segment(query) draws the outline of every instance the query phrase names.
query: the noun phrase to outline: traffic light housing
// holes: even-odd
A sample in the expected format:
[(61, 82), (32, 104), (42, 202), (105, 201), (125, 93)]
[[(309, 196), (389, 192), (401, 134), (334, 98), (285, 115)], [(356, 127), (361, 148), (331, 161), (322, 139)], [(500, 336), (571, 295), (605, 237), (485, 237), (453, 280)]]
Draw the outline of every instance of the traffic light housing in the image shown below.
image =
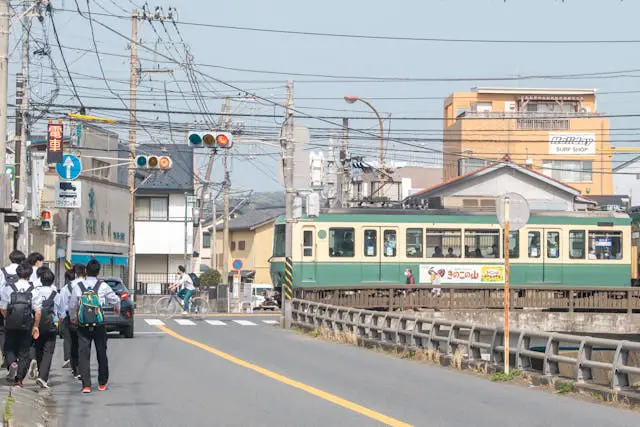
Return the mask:
[(189, 145), (195, 148), (203, 147), (228, 149), (232, 147), (233, 143), (233, 138), (232, 133), (228, 132), (210, 131), (206, 131), (204, 132), (189, 132), (188, 137)]
[(140, 155), (135, 157), (135, 163), (137, 168), (145, 169), (160, 170), (169, 170), (172, 166), (172, 161), (170, 157), (165, 155)]
[(42, 230), (49, 231), (53, 229), (52, 220), (52, 214), (51, 210), (46, 209), (41, 211), (41, 226)]

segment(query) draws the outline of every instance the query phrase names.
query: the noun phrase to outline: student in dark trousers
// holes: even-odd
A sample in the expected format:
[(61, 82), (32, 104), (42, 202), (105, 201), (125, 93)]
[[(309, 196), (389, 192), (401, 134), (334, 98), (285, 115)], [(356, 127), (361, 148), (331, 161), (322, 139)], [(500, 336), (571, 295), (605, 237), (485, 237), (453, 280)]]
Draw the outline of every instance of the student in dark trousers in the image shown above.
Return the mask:
[[(72, 371), (72, 375), (80, 380), (79, 364), (78, 360), (79, 356), (79, 349), (77, 317), (77, 297), (74, 296), (76, 285), (86, 280), (86, 267), (82, 264), (75, 264), (72, 269), (73, 273), (73, 280), (67, 285), (61, 289), (60, 296), (60, 311), (59, 316), (63, 319), (63, 327), (65, 354), (65, 360), (68, 347), (68, 364)], [(72, 311), (69, 307), (72, 303), (71, 299), (74, 299), (75, 307)], [(67, 365), (64, 361), (63, 367)]]
[[(90, 360), (91, 350), (91, 342), (95, 345), (98, 363), (98, 390), (103, 391), (107, 389), (109, 374), (107, 351), (107, 336), (105, 327), (102, 323), (94, 326), (88, 326), (78, 323), (79, 361), (80, 373), (83, 387), (81, 391), (86, 394), (91, 392)], [(116, 313), (119, 313), (120, 305), (120, 299), (108, 284), (97, 279), (101, 266), (97, 260), (93, 259), (87, 263), (87, 277), (84, 283), (77, 283), (73, 288), (73, 294), (70, 299), (69, 311), (72, 316), (78, 311), (80, 299), (84, 290), (92, 289), (97, 294), (101, 307), (113, 306)], [(76, 315), (76, 323), (79, 320)]]
[(54, 284), (55, 277), (52, 271), (47, 267), (40, 267), (38, 275), (42, 285), (38, 290), (38, 296), (41, 302), (41, 310), (40, 333), (39, 337), (35, 340), (36, 360), (39, 374), (36, 382), (41, 388), (48, 389), (48, 381), (51, 364), (55, 348), (57, 334), (58, 314), (60, 311), (60, 296)]
[[(41, 314), (41, 305), (37, 290), (28, 281), (32, 273), (32, 267), (25, 260), (17, 269), (18, 281), (3, 288), (0, 298), (0, 310), (5, 318), (6, 336), (5, 346), (7, 359), (8, 379), (15, 382), (16, 386), (21, 387), (26, 376), (30, 361), (29, 352), (34, 339), (39, 338), (39, 325)], [(30, 307), (23, 303), (30, 299)]]
[[(71, 346), (72, 342), (71, 335), (69, 328), (68, 314), (65, 306), (64, 308), (61, 302), (60, 307), (60, 311), (58, 314), (60, 321), (59, 326), (61, 338), (63, 338), (63, 368), (71, 368)], [(60, 297), (61, 301), (67, 300), (71, 292), (72, 284), (76, 277), (73, 269), (65, 271), (65, 284), (60, 289)], [(75, 334), (76, 349), (75, 356), (75, 365), (77, 371), (77, 334)]]
[[(9, 282), (16, 282), (18, 279), (16, 271), (19, 264), (26, 260), (24, 253), (18, 250), (13, 250), (9, 256), (10, 264), (1, 269), (0, 280), (0, 296), (3, 289)], [(0, 313), (0, 349), (2, 349), (2, 367), (5, 368), (6, 366), (4, 362), (6, 358), (4, 348), (5, 337), (4, 318)]]

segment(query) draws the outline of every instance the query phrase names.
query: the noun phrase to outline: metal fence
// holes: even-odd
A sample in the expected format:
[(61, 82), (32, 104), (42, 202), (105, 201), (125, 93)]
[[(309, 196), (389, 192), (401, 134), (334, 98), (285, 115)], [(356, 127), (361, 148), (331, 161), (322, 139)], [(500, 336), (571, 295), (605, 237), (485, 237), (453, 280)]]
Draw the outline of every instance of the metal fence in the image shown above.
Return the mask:
[[(502, 309), (504, 300), (504, 288), (473, 287), (450, 285), (440, 285), (437, 289), (429, 285), (391, 285), (383, 286), (336, 288), (294, 288), (295, 298), (339, 306), (367, 309), (383, 309), (388, 311), (419, 308), (447, 310), (462, 309)], [(640, 311), (640, 287), (598, 287), (512, 286), (510, 290), (510, 304), (512, 309), (548, 309), (567, 312), (596, 310), (601, 311), (627, 312)]]
[(136, 273), (135, 290), (135, 294), (148, 295), (169, 294), (168, 285), (175, 283), (178, 279), (178, 275), (175, 273), (165, 274), (167, 273)]
[[(504, 365), (504, 330), (499, 327), (491, 327), (459, 322), (433, 319), (425, 319), (413, 316), (356, 309), (294, 299), (292, 306), (292, 324), (306, 328), (327, 328), (335, 332), (343, 332), (355, 335), (360, 342), (389, 347), (418, 350), (437, 349), (446, 357), (451, 357), (459, 351), (468, 362), (485, 360), (499, 368)], [(632, 375), (640, 377), (640, 367), (631, 365), (633, 359), (638, 363), (640, 355), (640, 343), (554, 333), (536, 332), (524, 330), (511, 330), (509, 336), (510, 366), (516, 369), (540, 372), (546, 376), (555, 377), (560, 375), (562, 365), (567, 365), (571, 369), (565, 375), (579, 383), (599, 385), (595, 380), (595, 371), (606, 371), (609, 387), (614, 390), (629, 389), (632, 384)], [(597, 360), (595, 351), (612, 353), (609, 361)], [(568, 349), (575, 348), (575, 356), (571, 355)]]

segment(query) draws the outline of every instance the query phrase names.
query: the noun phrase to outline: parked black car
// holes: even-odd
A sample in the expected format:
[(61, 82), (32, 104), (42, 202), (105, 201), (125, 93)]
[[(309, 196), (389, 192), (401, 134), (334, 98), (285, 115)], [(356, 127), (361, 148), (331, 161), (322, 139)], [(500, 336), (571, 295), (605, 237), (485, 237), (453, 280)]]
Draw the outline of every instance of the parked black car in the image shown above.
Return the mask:
[(135, 307), (130, 292), (119, 277), (107, 276), (102, 276), (97, 279), (106, 282), (121, 299), (121, 310), (117, 315), (111, 307), (107, 307), (103, 310), (104, 316), (104, 323), (108, 332), (113, 331), (118, 331), (126, 338), (134, 338), (134, 317)]

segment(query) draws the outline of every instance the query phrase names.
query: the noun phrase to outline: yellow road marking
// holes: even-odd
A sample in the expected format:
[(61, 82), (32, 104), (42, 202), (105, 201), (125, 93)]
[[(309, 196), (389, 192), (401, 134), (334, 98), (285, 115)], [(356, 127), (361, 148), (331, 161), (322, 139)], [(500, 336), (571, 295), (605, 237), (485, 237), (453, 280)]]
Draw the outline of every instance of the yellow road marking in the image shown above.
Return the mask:
[(332, 394), (274, 372), (238, 358), (234, 356), (199, 342), (185, 337), (177, 333), (163, 325), (156, 325), (159, 329), (179, 340), (192, 345), (208, 352), (235, 364), (254, 371), (277, 381), (298, 389), (352, 411), (393, 427), (413, 427), (408, 424)]

